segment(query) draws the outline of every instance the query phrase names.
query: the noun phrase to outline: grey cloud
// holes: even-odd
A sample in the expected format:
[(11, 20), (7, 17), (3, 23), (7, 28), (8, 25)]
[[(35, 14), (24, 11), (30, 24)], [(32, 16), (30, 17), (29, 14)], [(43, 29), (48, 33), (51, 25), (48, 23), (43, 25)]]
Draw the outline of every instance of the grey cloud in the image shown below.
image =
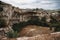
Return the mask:
[[(19, 3), (15, 1), (11, 0), (7, 1), (8, 0), (1, 0), (7, 2), (8, 4), (8, 2), (12, 4), (13, 5), (18, 6), (16, 7), (21, 7), (25, 8), (23, 7), (28, 8), (34, 8), (38, 7), (38, 8), (51, 9), (59, 9), (60, 7), (60, 0), (34, 0), (33, 2), (29, 3)], [(43, 1), (45, 2), (42, 2)], [(47, 1), (49, 2), (46, 2)]]

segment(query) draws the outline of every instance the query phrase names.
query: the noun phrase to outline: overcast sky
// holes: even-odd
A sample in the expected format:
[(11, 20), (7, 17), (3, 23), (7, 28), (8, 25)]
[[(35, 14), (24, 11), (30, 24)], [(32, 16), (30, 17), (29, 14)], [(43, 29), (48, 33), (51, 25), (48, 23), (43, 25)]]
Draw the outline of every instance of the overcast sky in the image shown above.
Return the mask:
[(21, 8), (37, 8), (50, 9), (59, 9), (60, 7), (60, 0), (0, 0), (2, 1), (13, 5), (14, 6)]

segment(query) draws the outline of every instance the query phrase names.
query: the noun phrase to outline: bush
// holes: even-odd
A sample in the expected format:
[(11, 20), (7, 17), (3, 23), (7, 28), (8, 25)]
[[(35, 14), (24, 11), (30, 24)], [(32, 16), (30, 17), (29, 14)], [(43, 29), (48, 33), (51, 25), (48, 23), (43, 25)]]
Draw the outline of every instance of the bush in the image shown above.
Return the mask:
[(12, 28), (13, 30), (18, 32), (20, 29), (19, 23), (18, 25), (17, 23), (12, 25), (14, 26)]
[(50, 26), (49, 24), (50, 27), (55, 27), (55, 31), (60, 31), (60, 22), (57, 21), (56, 18), (51, 16)]
[(18, 32), (28, 24), (25, 22), (19, 22), (21, 23), (17, 23), (13, 24), (12, 30), (13, 28), (13, 30)]
[(17, 31), (11, 32), (13, 31), (9, 31), (8, 33), (7, 31), (7, 37), (12, 38), (17, 38), (18, 36), (18, 35)]
[(33, 17), (29, 20), (27, 22), (28, 25), (40, 25), (41, 23), (40, 18), (39, 20), (38, 16), (35, 16)]

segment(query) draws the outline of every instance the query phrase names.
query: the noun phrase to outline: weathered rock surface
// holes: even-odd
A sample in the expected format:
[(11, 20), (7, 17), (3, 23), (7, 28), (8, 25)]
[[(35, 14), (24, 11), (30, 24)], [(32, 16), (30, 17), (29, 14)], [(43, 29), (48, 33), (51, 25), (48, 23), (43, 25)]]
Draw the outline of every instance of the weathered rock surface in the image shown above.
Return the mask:
[(56, 32), (56, 33), (45, 34), (33, 36), (34, 37), (25, 37), (13, 38), (6, 38), (1, 40), (60, 40), (60, 32)]
[(56, 32), (56, 33), (45, 34), (39, 35), (32, 37), (27, 37), (17, 38), (17, 40), (60, 40), (60, 32)]

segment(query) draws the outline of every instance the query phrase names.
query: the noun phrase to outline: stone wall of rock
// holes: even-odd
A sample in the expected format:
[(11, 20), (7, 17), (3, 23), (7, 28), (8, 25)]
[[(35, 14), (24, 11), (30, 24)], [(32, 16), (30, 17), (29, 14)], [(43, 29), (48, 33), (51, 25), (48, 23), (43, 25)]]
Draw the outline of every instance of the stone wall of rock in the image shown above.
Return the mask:
[[(0, 11), (0, 16), (2, 16), (4, 20), (5, 19), (8, 25), (13, 24), (13, 23), (18, 23), (18, 22), (26, 21), (29, 20), (29, 19), (31, 16), (38, 16), (40, 20), (42, 17), (46, 17), (47, 19), (46, 20), (48, 22), (50, 21), (50, 16), (51, 14), (53, 15), (52, 13), (51, 14), (47, 12), (46, 10), (38, 10), (38, 11), (32, 11), (32, 8), (31, 11), (29, 9), (27, 10), (27, 9), (20, 9), (21, 8), (15, 7), (11, 5), (0, 1), (0, 7), (1, 9), (4, 9)], [(25, 10), (25, 11), (24, 10)], [(28, 10), (29, 10), (29, 11)], [(55, 14), (55, 13), (54, 14)]]
[(13, 38), (4, 38), (0, 40), (60, 40), (60, 32), (56, 32), (56, 33), (45, 34), (33, 36), (34, 37), (25, 37)]

